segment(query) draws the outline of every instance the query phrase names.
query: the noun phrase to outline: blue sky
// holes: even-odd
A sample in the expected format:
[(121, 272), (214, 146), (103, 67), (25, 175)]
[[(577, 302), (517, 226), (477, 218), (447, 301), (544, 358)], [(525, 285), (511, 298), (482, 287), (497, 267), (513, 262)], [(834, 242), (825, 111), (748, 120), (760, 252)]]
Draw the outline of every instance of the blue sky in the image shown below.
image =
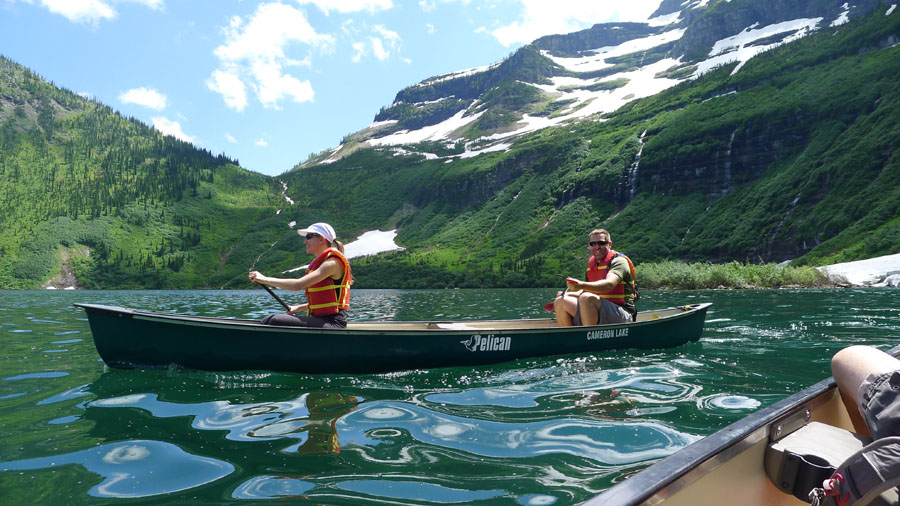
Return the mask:
[(496, 63), (522, 45), (546, 34), (572, 32), (601, 22), (646, 20), (661, 0), (292, 0), (270, 1), (205, 0), (0, 0), (0, 53), (62, 87), (95, 98), (121, 112), (203, 148), (235, 158), (247, 169), (272, 175), (283, 173), (312, 154), (338, 146), (343, 136), (369, 125), (381, 107), (390, 105), (398, 91), (431, 76)]

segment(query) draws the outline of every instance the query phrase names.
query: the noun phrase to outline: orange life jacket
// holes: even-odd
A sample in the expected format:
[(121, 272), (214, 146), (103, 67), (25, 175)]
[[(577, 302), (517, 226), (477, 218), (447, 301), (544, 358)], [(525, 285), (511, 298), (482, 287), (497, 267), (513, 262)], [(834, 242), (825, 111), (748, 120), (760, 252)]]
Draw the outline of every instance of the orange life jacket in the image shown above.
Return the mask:
[(337, 249), (329, 248), (314, 259), (307, 268), (306, 273), (316, 270), (328, 257), (335, 257), (343, 266), (344, 275), (337, 285), (332, 278), (328, 277), (321, 281), (312, 285), (305, 290), (308, 303), (308, 315), (321, 316), (335, 314), (342, 310), (349, 309), (351, 271), (347, 259)]
[[(606, 278), (611, 263), (616, 257), (621, 256), (625, 258), (629, 266), (632, 276), (631, 287), (634, 300), (638, 298), (636, 286), (636, 274), (633, 264), (629, 258), (623, 254), (610, 249), (603, 261), (598, 261), (594, 255), (588, 261), (586, 278), (590, 282), (602, 280)], [(627, 305), (625, 301), (625, 293), (626, 281), (622, 278), (618, 285), (608, 292), (598, 294), (603, 298), (619, 305), (633, 310), (633, 306)]]

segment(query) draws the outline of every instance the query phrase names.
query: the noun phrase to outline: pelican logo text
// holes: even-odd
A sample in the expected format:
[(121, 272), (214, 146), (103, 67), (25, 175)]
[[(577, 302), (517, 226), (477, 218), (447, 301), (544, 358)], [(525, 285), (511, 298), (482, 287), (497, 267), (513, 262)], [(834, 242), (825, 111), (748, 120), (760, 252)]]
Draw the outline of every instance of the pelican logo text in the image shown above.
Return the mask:
[(589, 331), (587, 333), (587, 340), (606, 339), (617, 337), (627, 337), (629, 333), (629, 328), (618, 328), (616, 329), (609, 329)]
[(510, 349), (511, 341), (511, 337), (507, 336), (496, 336), (492, 334), (486, 336), (476, 335), (472, 335), (468, 340), (460, 341), (469, 351), (507, 351)]

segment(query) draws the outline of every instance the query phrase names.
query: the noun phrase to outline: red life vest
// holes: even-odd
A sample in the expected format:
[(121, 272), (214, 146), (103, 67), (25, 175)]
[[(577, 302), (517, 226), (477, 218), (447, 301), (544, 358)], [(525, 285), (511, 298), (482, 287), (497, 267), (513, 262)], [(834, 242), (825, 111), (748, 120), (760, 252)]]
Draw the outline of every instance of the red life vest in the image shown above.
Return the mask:
[[(632, 281), (629, 283), (632, 287), (632, 297), (636, 299), (637, 296), (635, 286), (635, 271), (632, 263), (627, 256), (610, 249), (605, 258), (599, 262), (594, 255), (588, 261), (586, 277), (589, 282), (599, 281), (605, 279), (608, 273), (611, 262), (618, 256), (624, 257), (628, 263), (632, 274)], [(625, 291), (626, 281), (622, 278), (618, 285), (608, 292), (597, 294), (609, 301), (624, 307), (633, 307), (626, 305), (625, 299)]]
[(339, 284), (335, 284), (334, 279), (327, 277), (319, 282), (312, 285), (305, 290), (308, 303), (308, 315), (315, 316), (321, 316), (335, 314), (342, 310), (349, 309), (351, 270), (347, 260), (337, 249), (329, 248), (314, 259), (307, 268), (306, 273), (316, 270), (328, 257), (335, 257), (342, 264), (344, 275), (341, 279)]

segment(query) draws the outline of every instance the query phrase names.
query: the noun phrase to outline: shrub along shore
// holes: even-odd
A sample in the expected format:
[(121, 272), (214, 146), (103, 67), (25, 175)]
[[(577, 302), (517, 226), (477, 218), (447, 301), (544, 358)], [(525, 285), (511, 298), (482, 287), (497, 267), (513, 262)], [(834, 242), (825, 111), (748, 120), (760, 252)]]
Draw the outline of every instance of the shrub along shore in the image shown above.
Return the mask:
[(836, 282), (814, 267), (808, 266), (791, 267), (774, 264), (746, 264), (738, 262), (731, 262), (723, 264), (701, 263), (689, 263), (673, 261), (665, 261), (657, 263), (643, 263), (636, 266), (639, 289), (706, 289), (775, 288), (797, 287), (810, 288), (838, 286)]
[[(554, 268), (542, 265), (500, 269), (495, 266), (486, 270), (464, 266), (435, 265), (411, 260), (402, 252), (381, 257), (365, 257), (351, 261), (356, 282), (355, 288), (427, 289), (446, 288), (516, 288), (539, 287), (563, 289), (564, 285), (563, 276), (584, 277), (583, 267), (576, 270)], [(685, 289), (812, 288), (843, 286), (847, 284), (844, 280), (830, 278), (815, 267), (733, 262), (721, 264), (703, 262), (663, 261), (639, 263), (635, 265), (639, 289)]]

